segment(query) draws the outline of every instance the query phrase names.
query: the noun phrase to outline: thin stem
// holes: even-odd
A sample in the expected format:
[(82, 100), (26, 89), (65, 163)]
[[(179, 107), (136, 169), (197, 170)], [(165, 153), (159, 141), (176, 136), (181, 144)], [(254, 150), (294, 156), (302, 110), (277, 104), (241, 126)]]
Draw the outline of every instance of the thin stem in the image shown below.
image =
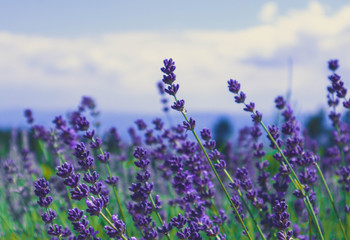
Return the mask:
[[(192, 132), (198, 143), (208, 162), (210, 166), (221, 186), (225, 194), (229, 201), (235, 212), (237, 217), (238, 217), (239, 221), (246, 233), (248, 238), (251, 240), (253, 240), (252, 239), (240, 215), (239, 214), (237, 209), (230, 197), (215, 168), (211, 161), (198, 136), (194, 130), (193, 128)], [(188, 120), (187, 116), (184, 111), (181, 111), (182, 114), (186, 121), (187, 122), (189, 123), (189, 118)], [(174, 97), (175, 101), (177, 101), (177, 98), (175, 94)]]
[[(229, 200), (231, 205), (233, 208), (235, 212), (237, 217), (238, 217), (239, 221), (244, 229), (244, 230), (246, 233), (248, 238), (251, 239), (252, 239), (249, 232), (244, 223), (236, 207), (230, 197), (225, 187), (216, 170), (207, 153), (197, 135), (195, 131), (193, 129), (192, 132), (197, 141), (200, 146), (200, 147), (205, 155), (208, 162), (211, 168), (220, 184), (226, 196)], [(186, 115), (183, 112), (183, 115), (185, 118), (188, 123), (189, 121)]]
[[(159, 213), (156, 209), (156, 207), (152, 194), (149, 194), (149, 197), (154, 209), (155, 209), (155, 212), (161, 225), (162, 225), (163, 227), (164, 223)], [(168, 240), (170, 240), (170, 237), (168, 233), (164, 235), (166, 236)]]
[[(73, 209), (73, 206), (74, 208), (73, 201), (70, 194), (69, 195), (69, 190), (68, 186), (65, 186), (68, 197), (70, 204), (70, 205)], [(57, 152), (57, 155), (59, 159), (61, 165), (65, 162), (65, 158), (64, 157), (61, 153)]]
[(105, 209), (107, 213), (109, 216), (110, 217), (112, 217), (112, 215), (108, 208), (106, 207)]
[[(338, 146), (341, 154), (341, 158), (342, 166), (343, 166), (347, 165), (345, 163), (345, 156), (344, 151), (342, 146)], [(347, 236), (348, 230), (347, 231), (348, 224), (348, 219), (347, 215), (348, 215), (344, 210), (344, 217), (346, 229), (345, 230)], [(344, 203), (345, 206), (347, 203), (347, 196), (346, 191), (343, 191)], [(336, 126), (338, 136), (340, 137), (340, 131), (338, 126)], [(345, 182), (342, 183), (343, 188), (345, 188)]]
[[(219, 216), (219, 212), (217, 208), (213, 199), (210, 199), (211, 204), (211, 208), (215, 215), (216, 214), (218, 216)], [(222, 233), (225, 233), (225, 231), (223, 227), (223, 224), (219, 224), (220, 230)]]
[(312, 240), (312, 220), (310, 215), (308, 216), (309, 220), (309, 240)]
[[(251, 240), (253, 240), (252, 239), (249, 232), (242, 219), (238, 211), (226, 189), (214, 166), (209, 157), (206, 151), (194, 129), (191, 130), (191, 131), (196, 139), (209, 164), (216, 177), (219, 182), (220, 185), (229, 201), (234, 210), (237, 217), (238, 217), (239, 221), (247, 235), (247, 237)], [(186, 115), (184, 111), (181, 111), (182, 114), (186, 121), (187, 122), (189, 123), (189, 120)], [(174, 98), (176, 102), (177, 100), (177, 98), (174, 94)]]
[(340, 226), (344, 236), (346, 240), (348, 239), (344, 228), (343, 226), (337, 210), (335, 206), (334, 200), (330, 191), (328, 185), (320, 168), (318, 164), (316, 163), (315, 165), (325, 187), (329, 198), (332, 205), (332, 207), (335, 213), (338, 220), (339, 226)]
[(262, 231), (253, 215), (253, 214), (244, 198), (243, 197), (242, 193), (238, 190), (238, 192), (241, 198), (243, 203), (248, 211), (248, 212), (252, 219), (259, 233), (262, 238), (263, 239), (265, 240), (266, 239)]
[[(114, 195), (115, 195), (119, 209), (121, 217), (124, 223), (126, 223), (126, 220), (122, 205), (121, 204), (117, 191), (115, 186), (113, 186)], [(112, 178), (112, 174), (108, 163), (106, 163), (106, 168), (108, 172), (110, 178)], [(104, 156), (104, 152), (100, 146), (99, 149), (100, 153)], [(130, 235), (128, 231), (128, 228), (126, 228), (126, 232), (127, 236), (131, 236)], [(96, 142), (95, 141), (92, 137), (92, 142)]]
[[(252, 219), (259, 233), (262, 238), (263, 239), (265, 240), (265, 238), (260, 227), (259, 226), (254, 216), (247, 203), (243, 197), (243, 195), (239, 189), (237, 190), (240, 197), (241, 198), (243, 203), (248, 211), (248, 212)], [(229, 173), (228, 173), (226, 169), (224, 169), (224, 172), (229, 179), (232, 184), (234, 182), (232, 178)], [(219, 162), (218, 159), (217, 162)]]
[[(117, 192), (116, 186), (113, 186), (114, 194), (115, 194), (118, 205), (119, 206), (121, 206), (121, 203), (118, 195)], [(120, 212), (122, 219), (125, 219), (125, 215), (123, 210), (121, 208)]]
[[(319, 234), (322, 240), (324, 240), (324, 237), (320, 227), (311, 203), (307, 195), (305, 195), (304, 188), (303, 190), (302, 185), (295, 172), (294, 171), (294, 170), (290, 164), (282, 151), (270, 133), (267, 129), (265, 125), (261, 120), (260, 122), (261, 126), (263, 127), (265, 131), (268, 135), (270, 139), (273, 143), (276, 148), (281, 155), (285, 164), (287, 164), (294, 178), (295, 178), (296, 184), (293, 184), (296, 188), (300, 190), (304, 197), (304, 201), (309, 207), (313, 220), (317, 228)], [(294, 179), (289, 175), (288, 175), (292, 182), (294, 182)], [(256, 115), (255, 111), (254, 113), (253, 111), (254, 115)], [(297, 188), (296, 186), (297, 184)]]
[[(100, 214), (104, 219), (111, 227), (117, 231), (119, 231), (117, 229), (109, 219), (101, 212), (100, 213)], [(122, 232), (121, 236), (123, 240), (127, 240), (127, 239), (123, 234)]]

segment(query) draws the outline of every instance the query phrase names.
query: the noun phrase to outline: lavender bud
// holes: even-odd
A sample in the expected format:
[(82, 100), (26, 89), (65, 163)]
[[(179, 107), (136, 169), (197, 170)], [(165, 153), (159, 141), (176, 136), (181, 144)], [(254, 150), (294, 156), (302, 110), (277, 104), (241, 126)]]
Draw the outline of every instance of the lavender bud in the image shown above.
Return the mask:
[(56, 174), (58, 176), (62, 178), (66, 178), (70, 176), (73, 172), (74, 174), (74, 169), (72, 164), (66, 162), (62, 164), (62, 166), (57, 167), (58, 171)]
[(41, 215), (42, 220), (47, 224), (52, 223), (52, 222), (56, 217), (57, 215), (55, 211), (51, 209), (48, 209), (48, 212), (45, 213)]
[(112, 178), (108, 177), (107, 178), (105, 181), (106, 184), (114, 186), (118, 183), (119, 179), (119, 177), (112, 176)]
[(74, 209), (69, 209), (68, 212), (68, 220), (70, 220), (72, 222), (76, 222), (81, 221), (79, 220), (83, 217), (84, 211), (77, 208), (72, 208)]
[(112, 219), (114, 228), (113, 228), (110, 226), (105, 226), (104, 229), (105, 229), (107, 234), (110, 238), (114, 238), (121, 239), (121, 236), (125, 234), (126, 228), (126, 227), (125, 223), (121, 220), (118, 219), (118, 215), (112, 215)]
[(212, 136), (211, 135), (211, 131), (208, 129), (204, 128), (200, 133), (202, 138), (204, 141), (208, 141), (210, 140)]
[(51, 196), (50, 196), (43, 198), (39, 197), (39, 200), (37, 202), (40, 207), (45, 208), (49, 207), (51, 204), (53, 200)]
[(50, 225), (48, 229), (48, 234), (54, 236), (58, 236), (62, 235), (63, 229), (63, 228), (60, 224), (59, 226), (56, 224), (53, 225), (55, 226)]
[(328, 66), (331, 71), (333, 71), (333, 72), (337, 70), (339, 66), (338, 61), (339, 60), (336, 59), (328, 61)]
[(34, 122), (34, 119), (32, 115), (32, 111), (30, 109), (26, 109), (24, 112), (24, 116), (27, 118), (27, 122), (30, 124)]
[(104, 155), (100, 154), (99, 154), (97, 158), (98, 158), (98, 160), (102, 163), (107, 163), (109, 161), (111, 154), (108, 152), (104, 152)]
[(35, 189), (34, 191), (36, 196), (43, 198), (47, 196), (46, 195), (50, 193), (49, 182), (47, 181), (43, 178), (39, 179), (35, 182)]
[(145, 122), (141, 119), (137, 120), (135, 122), (139, 130), (143, 130), (147, 128), (147, 126)]
[(66, 127), (66, 121), (61, 117), (63, 116), (57, 116), (53, 121), (53, 122), (56, 126), (56, 129), (62, 129)]
[(88, 120), (85, 118), (87, 117), (81, 116), (77, 118), (75, 123), (76, 125), (76, 129), (80, 130), (81, 131), (85, 131), (89, 129), (90, 124)]
[(194, 119), (190, 118), (189, 121), (190, 122), (185, 121), (183, 122), (183, 126), (185, 129), (190, 131), (194, 130), (196, 123)]
[(86, 131), (86, 132), (83, 136), (84, 138), (92, 140), (95, 134), (95, 130), (91, 130), (93, 131)]
[(282, 109), (286, 106), (286, 102), (282, 96), (278, 96), (275, 100), (276, 108), (281, 110)]
[(182, 112), (184, 110), (184, 106), (185, 102), (184, 100), (178, 100), (170, 107), (173, 108), (175, 110)]
[(102, 140), (101, 139), (97, 137), (95, 140), (95, 142), (91, 142), (90, 145), (91, 148), (96, 149), (100, 148), (102, 145)]
[(249, 103), (251, 104), (246, 104), (246, 107), (242, 110), (249, 112), (253, 112), (255, 107), (255, 103), (251, 102)]
[(239, 85), (238, 81), (230, 79), (228, 82), (229, 91), (235, 94), (239, 94), (238, 93), (240, 89), (240, 83)]
[(85, 184), (83, 183), (78, 185), (79, 191), (77, 188), (72, 190), (71, 189), (71, 193), (72, 199), (80, 201), (82, 199), (88, 197), (89, 193), (89, 187)]
[(88, 183), (93, 184), (98, 181), (99, 178), (99, 174), (95, 171), (91, 174), (88, 172), (84, 174), (83, 180)]
[(179, 85), (178, 84), (174, 85), (176, 84), (168, 86), (168, 89), (163, 90), (170, 95), (173, 96), (175, 96), (179, 89)]
[(93, 198), (95, 197), (91, 196), (91, 201), (90, 199), (86, 199), (86, 203), (88, 208), (86, 211), (87, 212), (92, 216), (98, 216), (100, 213), (102, 209), (104, 204), (103, 205), (103, 200), (98, 198)]
[(187, 219), (184, 217), (179, 213), (177, 216), (172, 218), (171, 221), (172, 226), (176, 227), (178, 229), (182, 229), (185, 225), (187, 223)]
[(240, 94), (234, 97), (235, 98), (235, 102), (238, 103), (244, 103), (246, 98), (246, 97), (245, 93), (241, 91)]
[(258, 111), (256, 111), (254, 115), (253, 113), (251, 116), (253, 120), (254, 121), (252, 122), (259, 123), (262, 121), (262, 114)]
[(64, 184), (72, 188), (76, 188), (78, 186), (80, 179), (80, 173), (75, 174), (73, 173), (72, 175), (68, 177), (64, 180)]

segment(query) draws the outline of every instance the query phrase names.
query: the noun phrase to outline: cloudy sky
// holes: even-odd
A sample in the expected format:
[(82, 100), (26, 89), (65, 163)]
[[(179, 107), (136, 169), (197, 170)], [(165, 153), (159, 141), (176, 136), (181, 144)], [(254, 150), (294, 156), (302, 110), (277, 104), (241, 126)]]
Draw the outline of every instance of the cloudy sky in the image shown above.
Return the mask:
[(275, 96), (287, 93), (288, 77), (292, 73), (292, 102), (302, 114), (314, 110), (326, 104), (326, 88), (328, 80), (327, 60), (338, 58), (341, 66), (339, 73), (343, 76), (345, 84), (349, 86), (350, 70), (350, 3), (346, 1), (228, 1), (139, 1), (90, 1), (86, 0), (68, 1), (0, 1), (0, 110), (30, 108), (41, 110), (73, 109), (77, 105), (82, 95), (94, 96), (101, 110), (110, 112), (159, 113), (161, 108), (156, 83), (163, 77), (160, 69), (163, 59), (173, 57), (177, 66), (177, 80), (180, 85), (178, 96), (185, 99), (187, 111), (204, 112), (238, 112), (242, 109), (233, 103), (233, 96), (228, 92), (226, 82), (231, 78), (237, 79), (248, 96), (248, 101), (254, 101), (260, 110), (270, 112)]

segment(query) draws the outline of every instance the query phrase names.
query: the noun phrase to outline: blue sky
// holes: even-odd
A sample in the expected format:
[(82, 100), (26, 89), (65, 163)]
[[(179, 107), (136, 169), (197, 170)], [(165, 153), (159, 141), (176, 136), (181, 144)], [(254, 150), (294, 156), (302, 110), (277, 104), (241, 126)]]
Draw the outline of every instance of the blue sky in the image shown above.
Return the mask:
[[(292, 10), (302, 9), (307, 7), (310, 1), (301, 0), (287, 1), (238, 1), (233, 0), (211, 1), (190, 1), (186, 0), (170, 1), (131, 1), (109, 0), (102, 1), (90, 0), (80, 0), (72, 1), (68, 0), (54, 1), (28, 1), (24, 0), (20, 1), (0, 1), (0, 30), (23, 34), (32, 34), (45, 36), (68, 37), (90, 36), (109, 33), (135, 31), (147, 31), (154, 30), (158, 31), (171, 30), (237, 30), (255, 26), (261, 23), (257, 16), (266, 3), (273, 3), (277, 5), (279, 14), (285, 14)], [(334, 13), (348, 2), (343, 0), (336, 0), (332, 1), (318, 1), (325, 5), (327, 14)]]
[(234, 77), (241, 82), (249, 101), (255, 101), (258, 108), (264, 111), (270, 111), (275, 96), (286, 93), (288, 74), (288, 60), (293, 59), (293, 79), (292, 100), (298, 111), (305, 113), (325, 105), (328, 72), (326, 62), (332, 58), (339, 58), (341, 67), (339, 73), (344, 75), (345, 82), (350, 73), (350, 3), (345, 1), (233, 1), (109, 1), (0, 1), (0, 71), (2, 76), (0, 80), (0, 109), (22, 109), (28, 107), (41, 110), (72, 109), (77, 105), (82, 95), (89, 95), (95, 98), (102, 111), (158, 113), (161, 108), (155, 83), (161, 79), (160, 67), (164, 58), (174, 57), (177, 67), (176, 72), (180, 86), (179, 97), (185, 99), (188, 111), (237, 112), (242, 109), (233, 103), (232, 95), (227, 91), (226, 81)]

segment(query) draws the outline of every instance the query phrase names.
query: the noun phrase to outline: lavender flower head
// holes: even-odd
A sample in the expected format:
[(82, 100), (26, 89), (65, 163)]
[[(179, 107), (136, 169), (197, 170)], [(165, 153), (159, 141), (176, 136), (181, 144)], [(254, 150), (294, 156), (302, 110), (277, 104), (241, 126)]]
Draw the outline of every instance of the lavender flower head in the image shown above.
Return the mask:
[(35, 188), (34, 192), (36, 196), (43, 198), (50, 193), (49, 182), (47, 181), (43, 178), (39, 179), (35, 182)]
[(338, 61), (337, 59), (333, 59), (335, 60), (331, 60), (328, 62), (328, 66), (330, 70), (334, 72), (335, 71), (337, 70), (339, 66)]
[(34, 122), (34, 119), (32, 115), (32, 111), (30, 109), (26, 109), (24, 112), (24, 116), (26, 117), (28, 123), (31, 124)]
[(168, 61), (168, 59), (166, 59), (163, 61), (164, 65), (165, 66), (161, 68), (161, 71), (166, 74), (164, 75), (162, 80), (165, 84), (172, 85), (173, 83), (176, 79), (176, 75), (174, 74), (175, 68), (176, 70), (175, 63), (171, 57)]

